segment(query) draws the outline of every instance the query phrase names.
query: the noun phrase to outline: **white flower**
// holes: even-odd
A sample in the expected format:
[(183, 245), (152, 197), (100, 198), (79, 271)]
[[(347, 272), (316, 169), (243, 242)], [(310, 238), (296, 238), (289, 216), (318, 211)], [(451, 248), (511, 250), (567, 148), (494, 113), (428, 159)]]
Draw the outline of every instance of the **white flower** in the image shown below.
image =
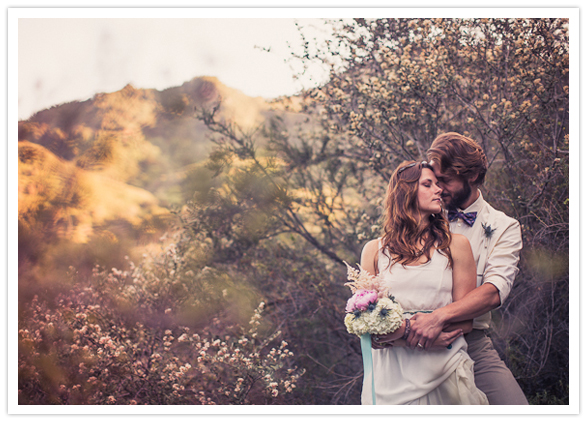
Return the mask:
[(360, 336), (367, 333), (372, 334), (384, 334), (393, 332), (399, 328), (403, 321), (403, 310), (400, 304), (395, 302), (388, 298), (380, 298), (374, 309), (360, 312), (358, 316), (354, 313), (348, 313), (345, 317), (344, 321), (348, 332), (355, 335)]

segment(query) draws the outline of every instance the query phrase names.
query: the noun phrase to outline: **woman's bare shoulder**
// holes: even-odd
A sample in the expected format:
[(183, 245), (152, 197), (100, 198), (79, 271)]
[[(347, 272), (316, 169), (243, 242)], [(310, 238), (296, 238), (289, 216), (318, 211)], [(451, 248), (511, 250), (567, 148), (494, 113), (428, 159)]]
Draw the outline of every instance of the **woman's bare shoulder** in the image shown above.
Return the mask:
[(379, 243), (380, 239), (379, 238), (368, 241), (363, 247), (362, 254), (369, 254), (371, 255), (377, 252), (379, 247)]
[(363, 247), (361, 255), (361, 264), (362, 266), (366, 264), (366, 262), (373, 262), (375, 256), (379, 249), (379, 238), (372, 240), (368, 241)]
[(468, 239), (464, 235), (460, 234), (456, 234), (452, 233), (451, 236), (451, 243), (450, 247), (452, 253), (459, 253), (467, 251), (471, 249), (470, 243)]

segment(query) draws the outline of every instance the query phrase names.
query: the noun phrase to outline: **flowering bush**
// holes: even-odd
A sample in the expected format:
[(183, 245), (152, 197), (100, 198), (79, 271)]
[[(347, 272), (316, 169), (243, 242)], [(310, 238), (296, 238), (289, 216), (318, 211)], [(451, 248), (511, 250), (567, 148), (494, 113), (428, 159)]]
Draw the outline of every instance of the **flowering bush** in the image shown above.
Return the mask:
[[(162, 278), (157, 286), (154, 282), (153, 267), (149, 271), (131, 264), (132, 272), (116, 270), (102, 271), (96, 268), (90, 284), (77, 283), (71, 290), (59, 295), (55, 304), (35, 298), (22, 310), (19, 325), (19, 404), (255, 404), (278, 403), (283, 395), (293, 392), (303, 371), (292, 365), (293, 354), (284, 340), (279, 341), (280, 331), (267, 335), (259, 333), (264, 305), (263, 301), (254, 312), (247, 329), (237, 326), (227, 326), (217, 317), (208, 326), (197, 333), (188, 327), (174, 324), (173, 315), (174, 307), (165, 307), (175, 301), (172, 297), (163, 307), (160, 292), (170, 285)], [(176, 257), (171, 248), (159, 263), (164, 266)], [(181, 271), (180, 260), (175, 268)]]

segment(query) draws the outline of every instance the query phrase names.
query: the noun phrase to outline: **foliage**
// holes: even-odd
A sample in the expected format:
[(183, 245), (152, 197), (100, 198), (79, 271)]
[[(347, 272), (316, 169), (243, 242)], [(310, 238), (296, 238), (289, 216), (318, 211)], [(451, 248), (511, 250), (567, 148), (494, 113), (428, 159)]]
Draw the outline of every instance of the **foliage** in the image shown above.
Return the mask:
[[(568, 211), (569, 189), (569, 56), (568, 19), (357, 19), (353, 22), (332, 22), (338, 28), (333, 39), (318, 47), (307, 44), (305, 53), (297, 58), (305, 62), (319, 62), (330, 68), (330, 83), (307, 92), (306, 111), (321, 118), (325, 135), (335, 137), (341, 153), (336, 159), (353, 161), (361, 172), (377, 174), (366, 188), (366, 200), (379, 193), (368, 189), (386, 182), (391, 172), (403, 159), (426, 159), (426, 151), (437, 134), (455, 130), (477, 140), (485, 150), (490, 166), (484, 189), (485, 198), (496, 207), (518, 219), (522, 225), (524, 244), (519, 276), (508, 301), (494, 316), (503, 321), (495, 326), (494, 339), (529, 397), (538, 394), (559, 380), (568, 385), (568, 254), (569, 226)], [(563, 388), (553, 392), (556, 399), (565, 399)], [(553, 256), (546, 260), (539, 256)]]
[[(307, 48), (300, 61), (318, 60), (331, 68), (330, 82), (305, 94), (304, 111), (322, 123), (317, 131), (286, 127), (276, 118), (263, 130), (245, 132), (229, 122), (216, 118), (214, 109), (201, 109), (199, 116), (211, 130), (216, 147), (210, 164), (217, 174), (239, 172), (239, 180), (254, 178), (264, 193), (263, 219), (270, 239), (282, 230), (299, 236), (319, 253), (314, 255), (318, 265), (356, 259), (362, 241), (378, 236), (382, 197), (389, 176), (397, 164), (406, 159), (423, 159), (432, 140), (443, 131), (458, 131), (478, 140), (488, 155), (491, 169), (483, 192), (491, 204), (517, 218), (522, 224), (525, 245), (518, 280), (507, 304), (494, 314), (504, 322), (495, 326), (495, 342), (529, 396), (540, 393), (554, 377), (568, 383), (568, 264), (563, 263), (568, 255), (568, 22), (561, 19), (438, 19), (434, 20), (390, 19), (370, 20), (356, 19), (354, 24), (340, 23), (334, 39), (321, 48)], [(229, 177), (225, 180), (232, 190), (233, 202), (240, 206), (257, 197)], [(539, 252), (556, 253), (546, 271), (533, 256)], [(541, 272), (553, 274), (547, 285), (535, 279)], [(213, 215), (222, 220), (222, 210), (217, 208)], [(342, 300), (344, 296), (332, 295), (332, 299)], [(332, 393), (332, 403), (340, 394)]]
[[(130, 271), (95, 269), (90, 283), (77, 282), (71, 290), (58, 296), (54, 304), (35, 297), (21, 313), (19, 327), (19, 404), (281, 404), (285, 395), (293, 392), (299, 377), (303, 372), (292, 365), (293, 354), (285, 341), (278, 342), (281, 331), (270, 333), (262, 323), (263, 302), (254, 310), (248, 328), (230, 325), (215, 317), (214, 307), (226, 298), (227, 290), (218, 291), (211, 285), (205, 268), (196, 274), (184, 265), (175, 244), (171, 244), (163, 254), (136, 267), (131, 262)], [(189, 309), (208, 309), (210, 313), (187, 319), (191, 327), (182, 324)]]
[(45, 294), (45, 286), (58, 284), (70, 265), (87, 274), (95, 262), (119, 268), (124, 254), (141, 256), (140, 248), (158, 239), (170, 226), (173, 219), (169, 211), (174, 211), (190, 199), (196, 186), (210, 179), (208, 171), (199, 164), (208, 154), (210, 145), (205, 136), (205, 125), (193, 118), (194, 106), (200, 106), (221, 95), (228, 100), (219, 111), (221, 115), (230, 117), (246, 128), (272, 114), (266, 101), (259, 98), (250, 98), (223, 85), (216, 78), (201, 77), (162, 91), (134, 88), (129, 84), (118, 92), (99, 94), (85, 101), (61, 104), (39, 112), (27, 120), (18, 122), (19, 158), (19, 287), (24, 303), (36, 294)]
[[(278, 159), (258, 155), (251, 142), (257, 137), (238, 132), (231, 132), (229, 126), (213, 121), (213, 114), (203, 114), (213, 129), (219, 129), (226, 136), (207, 162), (208, 168), (216, 174), (215, 183), (202, 185), (202, 189), (196, 191), (184, 216), (185, 226), (194, 237), (205, 239), (210, 246), (208, 265), (218, 270), (230, 271), (238, 282), (263, 293), (272, 322), (285, 332), (306, 373), (300, 381), (300, 391), (293, 403), (318, 404), (331, 401), (333, 393), (336, 401), (344, 402), (353, 389), (356, 397), (361, 364), (356, 347), (341, 322), (346, 292), (339, 280), (344, 274), (342, 262), (336, 253), (319, 242), (327, 236), (311, 223), (315, 218), (322, 220), (320, 210), (313, 212), (318, 202), (303, 202), (287, 191), (287, 180), (282, 163), (278, 165)], [(258, 131), (255, 136), (261, 136), (266, 132)]]

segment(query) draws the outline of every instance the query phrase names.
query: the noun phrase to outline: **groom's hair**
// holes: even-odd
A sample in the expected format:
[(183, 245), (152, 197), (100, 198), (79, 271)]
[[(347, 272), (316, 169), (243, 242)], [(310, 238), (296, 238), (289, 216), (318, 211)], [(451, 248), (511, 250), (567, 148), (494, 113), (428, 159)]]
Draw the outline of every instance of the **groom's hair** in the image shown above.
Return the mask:
[(434, 161), (439, 163), (441, 172), (448, 175), (458, 176), (464, 179), (474, 179), (470, 184), (477, 185), (482, 185), (484, 181), (488, 166), (486, 157), (480, 145), (472, 139), (455, 132), (449, 132), (436, 137), (427, 153), (429, 162)]

